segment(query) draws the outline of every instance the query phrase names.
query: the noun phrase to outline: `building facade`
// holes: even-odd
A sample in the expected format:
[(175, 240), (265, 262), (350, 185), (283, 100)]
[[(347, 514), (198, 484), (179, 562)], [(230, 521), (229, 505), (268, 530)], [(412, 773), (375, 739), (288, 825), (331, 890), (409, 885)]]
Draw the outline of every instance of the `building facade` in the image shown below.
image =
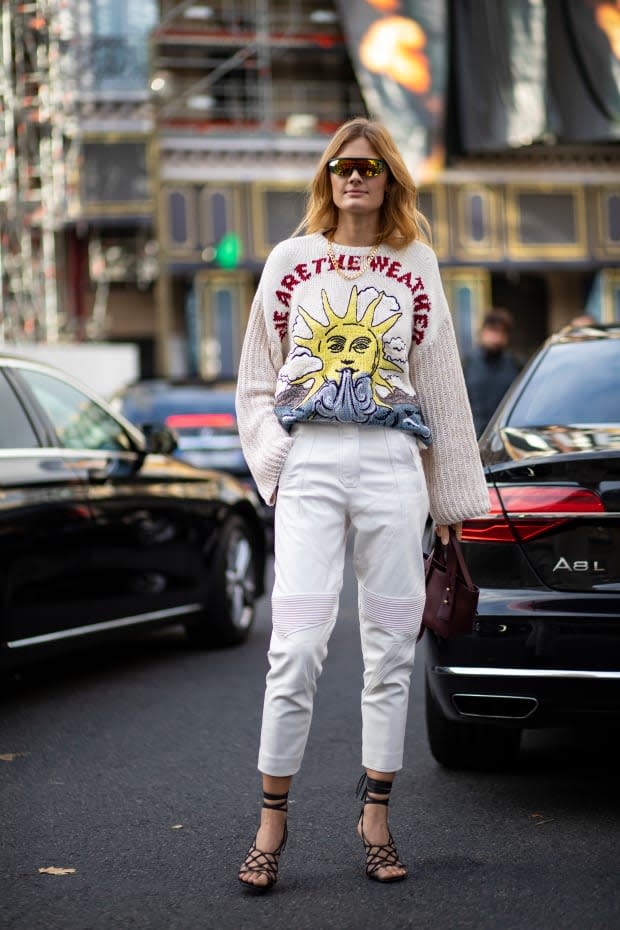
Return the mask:
[(491, 304), (507, 307), (515, 315), (515, 347), (524, 357), (549, 333), (584, 311), (603, 322), (620, 318), (620, 44), (612, 0), (319, 0), (30, 0), (10, 0), (0, 15), (2, 34), (0, 168), (1, 337), (9, 341), (99, 338), (136, 341), (142, 349), (142, 373), (234, 378), (253, 291), (270, 248), (297, 228), (317, 160), (333, 130), (347, 118), (368, 114), (382, 119), (393, 132), (419, 186), (421, 210), (428, 216), (462, 352), (472, 346), (482, 314)]
[(0, 15), (0, 273), (0, 338), (10, 343), (77, 341), (88, 339), (129, 340), (144, 345), (144, 368), (152, 364), (154, 285), (158, 270), (153, 218), (154, 207), (147, 155), (152, 129), (152, 109), (149, 87), (148, 37), (159, 13), (153, 0), (7, 0)]
[[(588, 79), (580, 79), (570, 24), (554, 0), (512, 0), (507, 4), (413, 0), (397, 3), (268, 0), (200, 5), (162, 1), (160, 24), (152, 36), (152, 87), (157, 97), (153, 159), (161, 266), (158, 297), (157, 337), (161, 370), (233, 379), (252, 293), (269, 249), (296, 228), (317, 159), (333, 129), (348, 117), (370, 113), (385, 121), (394, 132), (420, 186), (420, 207), (429, 218), (462, 352), (472, 347), (483, 312), (492, 304), (506, 306), (516, 316), (515, 347), (524, 357), (550, 332), (586, 310), (602, 322), (620, 318), (620, 150), (617, 121), (605, 117), (606, 105), (588, 92)], [(601, 43), (600, 70), (590, 76), (615, 100), (609, 80), (618, 73), (617, 50), (595, 18), (599, 4), (592, 2), (589, 19), (572, 24)], [(586, 41), (582, 54), (593, 54)]]
[(303, 213), (305, 190), (327, 138), (345, 119), (366, 112), (334, 6), (309, 0), (266, 2), (221, 2), (205, 6), (163, 2), (160, 24), (152, 35), (152, 86), (156, 99), (153, 156), (161, 264), (158, 291), (158, 341), (161, 369), (174, 372), (186, 370), (204, 377), (234, 378), (252, 293), (266, 257), (273, 245), (293, 232)]

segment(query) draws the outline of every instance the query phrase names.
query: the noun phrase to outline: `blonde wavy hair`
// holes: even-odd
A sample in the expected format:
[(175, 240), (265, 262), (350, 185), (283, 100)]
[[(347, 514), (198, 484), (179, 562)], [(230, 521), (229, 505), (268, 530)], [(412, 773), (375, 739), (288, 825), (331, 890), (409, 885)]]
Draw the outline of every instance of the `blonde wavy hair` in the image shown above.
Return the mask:
[(396, 248), (402, 248), (419, 238), (431, 243), (431, 232), (429, 223), (417, 207), (418, 192), (415, 184), (390, 134), (382, 124), (359, 116), (347, 122), (338, 129), (327, 146), (321, 158), (315, 175), (310, 185), (305, 215), (293, 235), (303, 232), (310, 234), (319, 232), (331, 239), (338, 225), (338, 210), (333, 201), (331, 184), (327, 165), (330, 160), (336, 157), (343, 147), (352, 141), (361, 138), (366, 139), (379, 157), (387, 161), (389, 176), (385, 196), (381, 209), (379, 228), (376, 239), (376, 243), (385, 243)]

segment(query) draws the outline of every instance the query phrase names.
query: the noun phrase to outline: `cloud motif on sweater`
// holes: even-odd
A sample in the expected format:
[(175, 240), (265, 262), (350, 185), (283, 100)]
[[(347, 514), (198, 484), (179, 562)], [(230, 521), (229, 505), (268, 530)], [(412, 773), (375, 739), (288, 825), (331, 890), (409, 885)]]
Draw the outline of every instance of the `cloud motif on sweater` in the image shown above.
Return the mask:
[(392, 339), (384, 339), (384, 351), (385, 357), (392, 361), (397, 363), (404, 367), (406, 365), (407, 359), (406, 347), (404, 341), (399, 337), (395, 337)]
[[(298, 312), (293, 322), (291, 333), (294, 341), (298, 337), (306, 339), (312, 337), (312, 331), (304, 319), (301, 313)], [(323, 308), (315, 307), (311, 314), (313, 319), (325, 325), (328, 321), (327, 316)]]
[(322, 360), (313, 355), (306, 349), (301, 349), (291, 353), (287, 360), (285, 368), (280, 371), (280, 378), (287, 383), (291, 383), (303, 375), (310, 375), (313, 371), (317, 371), (321, 369), (323, 365)]
[[(382, 299), (375, 310), (373, 323), (377, 324), (383, 321), (396, 312), (400, 311), (400, 305), (395, 297), (383, 293)], [(369, 287), (359, 291), (358, 297), (358, 318), (362, 318), (371, 302), (379, 296), (380, 292), (375, 287)]]

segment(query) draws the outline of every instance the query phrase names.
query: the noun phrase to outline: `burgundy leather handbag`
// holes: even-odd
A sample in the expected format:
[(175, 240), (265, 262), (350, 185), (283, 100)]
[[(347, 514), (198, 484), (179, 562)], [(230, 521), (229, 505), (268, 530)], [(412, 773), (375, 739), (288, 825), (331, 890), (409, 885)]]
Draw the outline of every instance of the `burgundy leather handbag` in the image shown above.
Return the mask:
[(444, 546), (438, 536), (431, 553), (425, 557), (426, 598), (419, 639), (427, 626), (444, 639), (464, 635), (472, 632), (473, 622), (476, 615), (479, 595), (479, 588), (473, 583), (465, 562), (460, 544), (453, 530), (450, 528), (448, 545)]

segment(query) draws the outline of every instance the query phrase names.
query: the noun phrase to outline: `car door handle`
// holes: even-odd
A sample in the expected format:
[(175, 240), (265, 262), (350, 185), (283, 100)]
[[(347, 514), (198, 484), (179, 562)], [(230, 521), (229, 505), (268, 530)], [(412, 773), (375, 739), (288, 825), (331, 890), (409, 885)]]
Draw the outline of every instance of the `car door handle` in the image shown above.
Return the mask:
[(110, 476), (114, 463), (106, 457), (96, 458), (75, 459), (72, 463), (73, 467), (80, 471), (84, 471), (89, 481), (94, 482), (106, 482)]
[(95, 467), (87, 469), (88, 480), (95, 483), (104, 483), (109, 479), (111, 472), (111, 467), (108, 462), (103, 468), (97, 468)]

